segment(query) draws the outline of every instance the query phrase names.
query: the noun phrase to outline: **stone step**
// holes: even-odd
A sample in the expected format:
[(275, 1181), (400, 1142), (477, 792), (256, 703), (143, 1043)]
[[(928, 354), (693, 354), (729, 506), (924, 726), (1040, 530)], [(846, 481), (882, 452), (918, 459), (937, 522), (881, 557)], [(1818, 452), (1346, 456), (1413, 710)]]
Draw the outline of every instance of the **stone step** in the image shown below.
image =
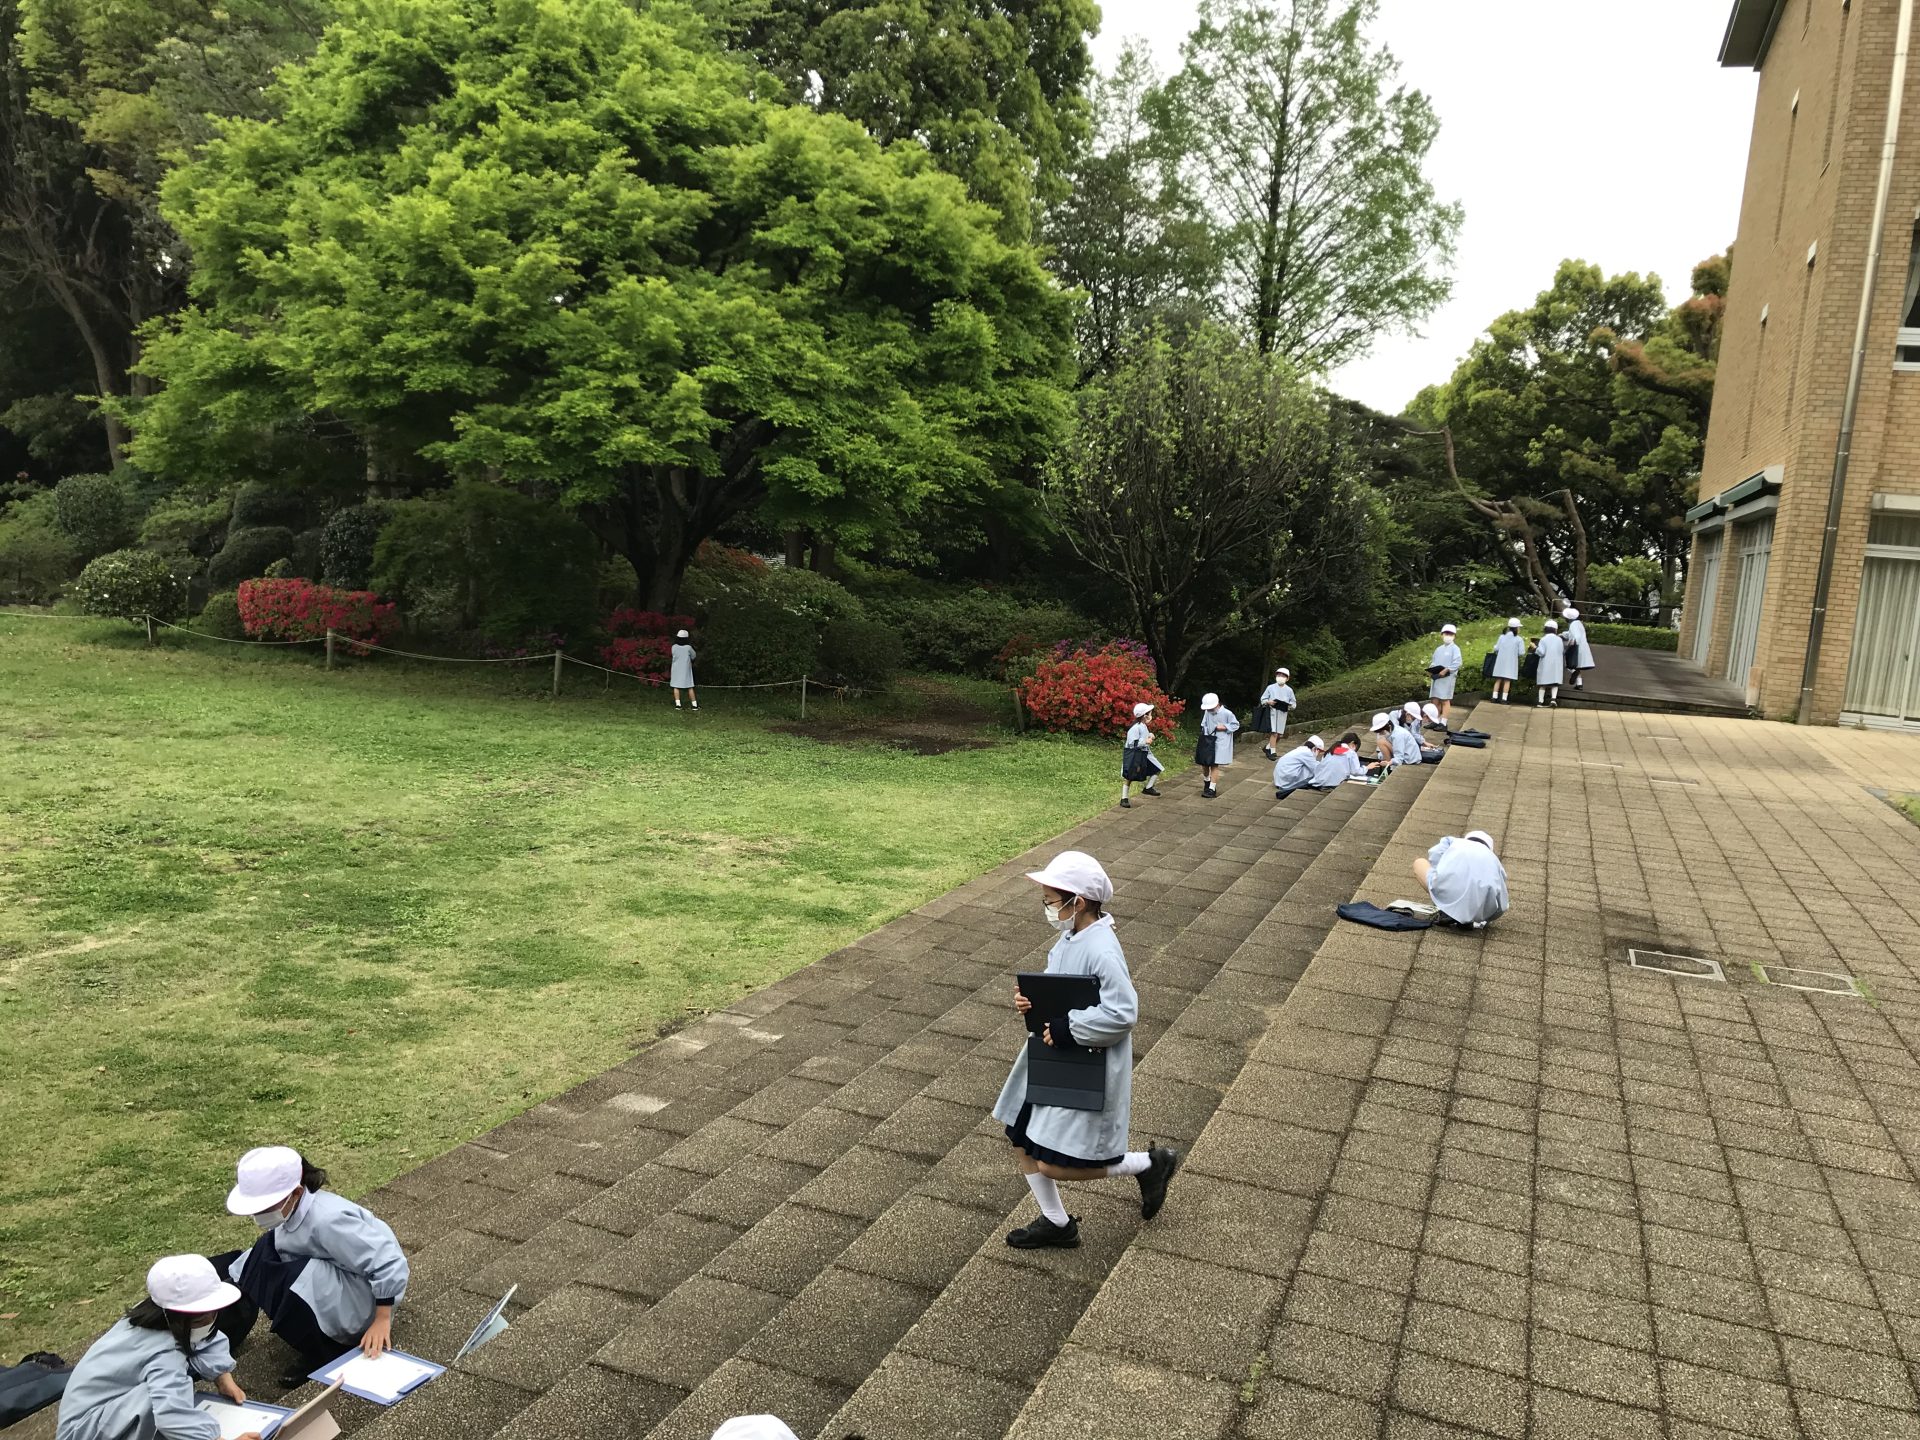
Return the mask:
[[(1172, 796), (1152, 804), (1160, 818), (1116, 810), (1003, 867), (394, 1183), (368, 1201), (391, 1218), (415, 1257), (416, 1280), (396, 1326), (396, 1343), (433, 1358), (448, 1358), (494, 1295), (517, 1282), (512, 1331), (393, 1411), (343, 1403), (342, 1426), (384, 1437), (463, 1424), (550, 1430), (582, 1414), (613, 1416), (637, 1430), (666, 1413), (790, 1299), (797, 1301), (854, 1238), (916, 1183), (920, 1202), (997, 1219), (1011, 1204), (1003, 1145), (980, 1120), (1006, 1074), (1007, 973), (1047, 948), (1024, 870), (1076, 842), (1099, 850), (1127, 896), (1153, 916), (1129, 942), (1164, 969), (1156, 993), (1185, 996), (1210, 955), (1220, 963), (1255, 920), (1242, 884), (1294, 862), (1288, 836), (1314, 803), (1275, 812), (1262, 768), (1214, 801)], [(1178, 1003), (1161, 999), (1142, 1021), (1143, 1048), (1177, 1017)], [(889, 1230), (873, 1226), (869, 1270), (885, 1266)], [(584, 1363), (605, 1345), (624, 1366)], [(664, 1359), (649, 1352), (647, 1336), (668, 1338)], [(242, 1384), (272, 1393), (243, 1369)]]
[[(989, 1233), (937, 1298), (819, 1434), (884, 1434), (891, 1440), (999, 1440), (1118, 1263), (1132, 1247), (1167, 1233), (1166, 1219), (1143, 1228), (1133, 1185), (1066, 1186), (1069, 1207), (1082, 1218), (1084, 1245), (1071, 1252), (1020, 1252), (1005, 1246), (1002, 1231), (1036, 1214), (1029, 1198)], [(1346, 900), (1412, 804), (1424, 778), (1417, 774), (1374, 791), (1349, 788), (1329, 795), (1293, 836), (1314, 846), (1293, 883), (1134, 1072), (1135, 1135), (1189, 1147), (1219, 1118), (1215, 1115), (1334, 919), (1322, 897), (1344, 886)], [(1185, 1180), (1177, 1181), (1169, 1207), (1193, 1208)]]

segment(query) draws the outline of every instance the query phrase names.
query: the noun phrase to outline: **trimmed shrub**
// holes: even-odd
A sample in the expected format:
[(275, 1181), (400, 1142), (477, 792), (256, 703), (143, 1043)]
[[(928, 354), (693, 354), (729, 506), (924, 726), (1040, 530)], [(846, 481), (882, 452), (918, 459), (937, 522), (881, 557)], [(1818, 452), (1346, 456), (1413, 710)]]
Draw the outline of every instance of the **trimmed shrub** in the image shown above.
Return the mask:
[(1063, 659), (1044, 660), (1018, 688), (1022, 702), (1037, 726), (1052, 731), (1121, 737), (1133, 723), (1133, 706), (1142, 700), (1157, 707), (1147, 723), (1158, 739), (1169, 737), (1186, 706), (1161, 692), (1150, 664), (1143, 662), (1135, 649), (1109, 646), (1091, 653), (1074, 653)]
[(1671, 628), (1602, 622), (1589, 622), (1586, 626), (1590, 643), (1613, 645), (1659, 651), (1677, 652), (1679, 632)]
[(171, 621), (183, 612), (188, 588), (174, 561), (156, 552), (138, 549), (122, 549), (91, 560), (74, 583), (70, 592), (85, 614), (138, 620), (147, 615)]
[(44, 491), (7, 507), (0, 521), (0, 602), (42, 604), (57, 597), (80, 563), (79, 547), (72, 537), (58, 527), (55, 518), (55, 498), (52, 491)]
[(129, 489), (119, 477), (101, 474), (79, 474), (63, 478), (54, 489), (56, 521), (60, 529), (74, 541), (82, 559), (89, 560), (130, 544), (136, 535), (136, 507)]
[(796, 680), (816, 668), (818, 639), (814, 625), (802, 616), (752, 600), (730, 600), (716, 607), (704, 627), (700, 671), (714, 683), (740, 685)]
[(322, 640), (329, 630), (345, 638), (380, 643), (391, 630), (395, 606), (378, 600), (374, 592), (338, 590), (298, 578), (249, 580), (240, 586), (235, 599), (247, 636), (272, 640)]
[(882, 690), (888, 687), (903, 663), (904, 647), (897, 633), (884, 623), (862, 617), (850, 616), (828, 621), (821, 633), (819, 659), (828, 676), (840, 683), (862, 690)]
[(140, 543), (145, 547), (205, 560), (220, 550), (227, 529), (230, 503), (225, 495), (205, 501), (179, 493), (160, 502), (149, 514), (141, 526)]
[(238, 640), (247, 638), (247, 632), (241, 616), (236, 593), (231, 591), (221, 591), (210, 596), (201, 611), (195, 627), (203, 633), (223, 639)]
[(1280, 647), (1274, 664), (1287, 666), (1292, 672), (1291, 683), (1297, 690), (1329, 677), (1337, 676), (1349, 668), (1348, 656), (1342, 643), (1329, 627), (1323, 626), (1308, 635), (1296, 637)]
[(319, 579), (328, 586), (355, 589), (370, 585), (378, 536), (391, 515), (391, 507), (379, 501), (344, 507), (332, 515), (321, 529), (319, 537)]
[(207, 577), (210, 584), (220, 588), (236, 587), (241, 581), (265, 575), (274, 562), (289, 558), (294, 543), (293, 532), (283, 527), (230, 530), (225, 544), (209, 563)]
[(308, 498), (299, 491), (256, 480), (240, 486), (233, 497), (231, 525), (232, 530), (284, 527), (290, 530), (305, 528), (310, 509)]
[[(317, 527), (296, 534), (288, 560), (291, 574), (297, 577), (318, 580), (321, 569), (320, 551), (323, 531)], [(361, 587), (334, 587), (339, 588), (365, 588)]]
[(1087, 632), (1088, 622), (1068, 607), (1057, 605), (1023, 605), (1009, 597), (977, 588), (946, 593), (915, 589), (867, 596), (867, 611), (896, 629), (904, 643), (908, 660), (915, 667), (992, 676), (1005, 664), (1004, 653), (1016, 636), (1023, 636), (1038, 648)]

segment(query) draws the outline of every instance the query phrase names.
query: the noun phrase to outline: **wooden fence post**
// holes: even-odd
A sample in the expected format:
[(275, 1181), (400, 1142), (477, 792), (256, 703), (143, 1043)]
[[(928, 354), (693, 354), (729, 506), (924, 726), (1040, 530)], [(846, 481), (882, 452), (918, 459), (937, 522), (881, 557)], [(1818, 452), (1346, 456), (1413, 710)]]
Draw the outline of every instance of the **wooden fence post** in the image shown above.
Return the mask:
[(560, 694), (563, 651), (556, 648), (553, 657), (554, 663), (552, 689), (553, 698), (557, 699)]
[(329, 628), (326, 633), (325, 642), (325, 669), (331, 670), (334, 664), (335, 642), (335, 633), (333, 629)]
[(801, 694), (800, 717), (803, 722), (806, 717), (808, 681), (808, 677), (803, 674), (801, 685)]
[(155, 645), (155, 631), (154, 620), (150, 613), (144, 617), (146, 632), (146, 642), (148, 646)]

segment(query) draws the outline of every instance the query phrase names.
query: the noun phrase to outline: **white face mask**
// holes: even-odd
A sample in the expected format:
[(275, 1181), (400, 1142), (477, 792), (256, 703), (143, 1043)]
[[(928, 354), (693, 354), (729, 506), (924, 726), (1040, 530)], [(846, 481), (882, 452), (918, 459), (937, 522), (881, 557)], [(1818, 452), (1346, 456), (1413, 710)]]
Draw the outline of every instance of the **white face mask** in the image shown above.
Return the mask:
[(197, 1346), (205, 1343), (214, 1333), (216, 1326), (215, 1322), (210, 1322), (205, 1325), (192, 1328), (188, 1331), (190, 1342)]
[(254, 1214), (251, 1218), (256, 1227), (262, 1231), (269, 1231), (277, 1227), (289, 1218), (289, 1214), (281, 1209), (277, 1208)]
[(1064, 914), (1062, 904), (1049, 903), (1044, 906), (1048, 923), (1061, 934), (1072, 932), (1075, 922), (1074, 917)]

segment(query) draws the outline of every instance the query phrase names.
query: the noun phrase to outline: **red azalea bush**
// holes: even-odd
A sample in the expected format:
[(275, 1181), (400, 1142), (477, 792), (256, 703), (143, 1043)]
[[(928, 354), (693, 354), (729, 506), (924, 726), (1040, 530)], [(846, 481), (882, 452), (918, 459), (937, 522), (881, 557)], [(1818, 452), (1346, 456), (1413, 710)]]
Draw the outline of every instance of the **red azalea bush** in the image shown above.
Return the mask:
[(391, 630), (396, 608), (393, 603), (380, 601), (374, 592), (341, 590), (298, 578), (251, 579), (238, 586), (237, 602), (243, 627), (250, 637), (273, 640), (322, 640), (329, 630), (346, 639), (375, 643), (383, 641)]
[(665, 683), (669, 675), (671, 650), (679, 630), (693, 628), (693, 617), (621, 607), (609, 616), (603, 627), (610, 638), (599, 652), (599, 663), (610, 669), (635, 676), (656, 685)]
[(1143, 701), (1156, 706), (1147, 723), (1157, 739), (1170, 737), (1185, 705), (1160, 691), (1151, 665), (1131, 642), (1122, 642), (1056, 659), (1041, 661), (1018, 688), (1022, 702), (1037, 724), (1046, 730), (1120, 737), (1133, 724), (1133, 705)]

